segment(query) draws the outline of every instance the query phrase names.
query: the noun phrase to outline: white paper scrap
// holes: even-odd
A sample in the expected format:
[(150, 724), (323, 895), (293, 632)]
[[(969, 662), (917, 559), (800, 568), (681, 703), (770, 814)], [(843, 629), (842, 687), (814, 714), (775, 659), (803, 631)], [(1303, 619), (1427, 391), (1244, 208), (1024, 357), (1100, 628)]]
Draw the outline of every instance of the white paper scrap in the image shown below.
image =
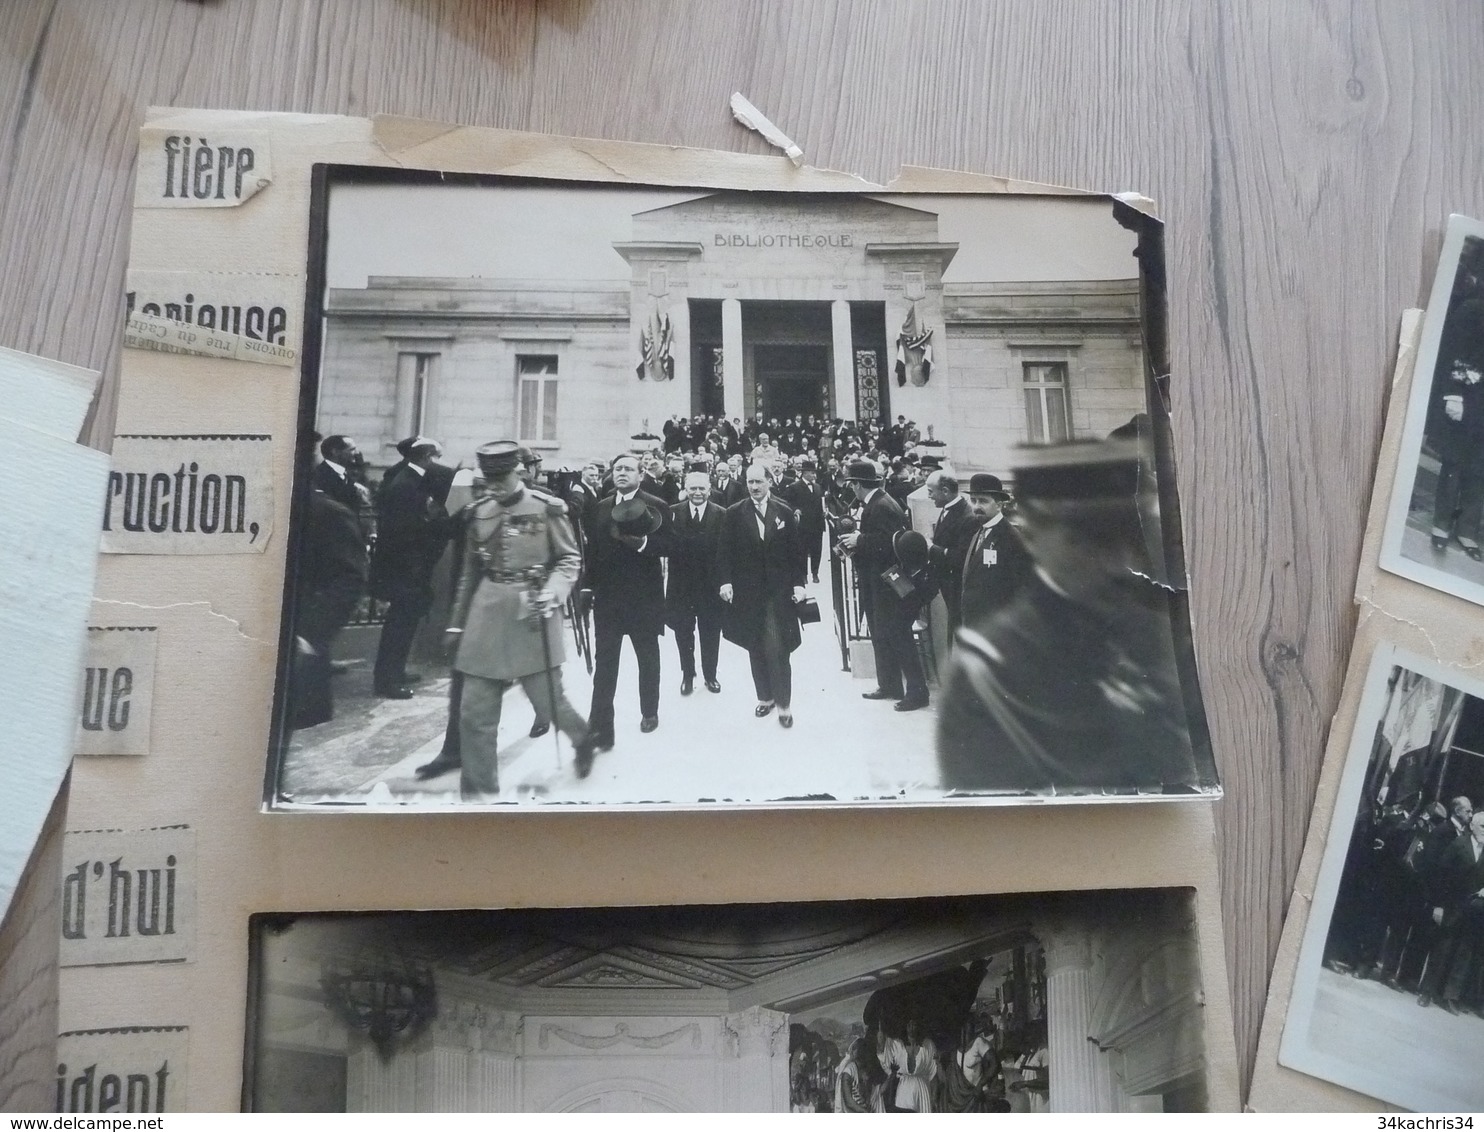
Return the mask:
[(797, 167), (803, 164), (803, 151), (766, 116), (738, 91), (731, 96), (730, 105), (733, 115), (739, 123), (759, 133), (770, 143), (783, 150), (791, 162)]
[[(5, 692), (5, 734), (0, 746), (0, 795), (5, 801), (5, 818), (0, 823), (0, 916), (5, 913), (71, 759), (77, 725), (79, 695), (104, 500), (110, 464), (108, 455), (6, 417), (0, 417), (0, 479), (10, 487), (0, 494), (0, 686)], [(53, 380), (39, 368), (32, 379), (39, 387)]]
[(100, 377), (98, 372), (17, 351), (0, 348), (0, 411), (4, 416), (69, 441), (78, 437)]

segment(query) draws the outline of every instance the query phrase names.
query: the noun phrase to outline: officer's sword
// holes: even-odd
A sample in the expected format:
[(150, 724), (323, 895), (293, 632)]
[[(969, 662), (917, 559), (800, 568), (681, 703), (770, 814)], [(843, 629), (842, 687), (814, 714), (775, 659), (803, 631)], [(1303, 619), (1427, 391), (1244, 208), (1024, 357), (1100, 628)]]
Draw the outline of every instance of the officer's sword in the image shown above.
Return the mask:
[(560, 729), (557, 718), (558, 706), (550, 642), (546, 622), (554, 613), (554, 607), (542, 609), (537, 606), (537, 596), (544, 590), (545, 579), (538, 567), (529, 574), (530, 588), (528, 593), (533, 609), (537, 611), (537, 629), (541, 636), (550, 711), (550, 720), (558, 771), (563, 770), (560, 741)]

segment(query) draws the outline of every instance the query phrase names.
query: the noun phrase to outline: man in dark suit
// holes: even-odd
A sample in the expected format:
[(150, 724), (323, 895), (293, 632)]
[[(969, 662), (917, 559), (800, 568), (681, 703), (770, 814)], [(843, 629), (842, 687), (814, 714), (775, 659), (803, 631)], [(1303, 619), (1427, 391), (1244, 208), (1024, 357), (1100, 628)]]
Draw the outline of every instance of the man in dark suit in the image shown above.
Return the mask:
[(669, 512), (662, 501), (641, 491), (639, 459), (627, 454), (614, 459), (611, 470), (615, 491), (596, 506), (587, 544), (586, 578), (594, 598), (594, 674), (589, 726), (595, 750), (609, 750), (614, 743), (614, 702), (623, 638), (630, 638), (638, 665), (642, 733), (657, 729), (660, 677), (659, 637), (664, 631), (665, 610), (662, 556), (668, 552)]
[(728, 463), (722, 462), (717, 464), (715, 471), (715, 484), (711, 493), (711, 500), (724, 510), (729, 508), (746, 497), (746, 491), (742, 484), (733, 474), (732, 469)]
[(910, 622), (906, 622), (907, 632), (902, 632), (903, 619), (896, 615), (898, 601), (883, 573), (897, 564), (893, 541), (897, 532), (910, 528), (903, 508), (883, 490), (880, 472), (871, 460), (855, 460), (850, 463), (846, 477), (862, 507), (857, 530), (842, 536), (841, 545), (852, 555), (861, 592), (862, 604), (871, 633), (878, 688), (862, 697), (873, 700), (896, 700), (896, 710), (909, 711), (928, 706), (928, 695), (922, 663), (910, 631)]
[(686, 498), (671, 509), (672, 525), (666, 598), (666, 619), (675, 636), (682, 669), (681, 695), (692, 693), (696, 674), (695, 641), (700, 636), (701, 670), (707, 691), (718, 693), (717, 665), (723, 610), (715, 575), (717, 547), (725, 511), (709, 500), (709, 477), (705, 471), (691, 471), (685, 478)]
[(445, 507), (451, 476), (443, 469), (434, 470), (433, 458), (438, 449), (437, 443), (420, 437), (409, 449), (407, 467), (383, 487), (378, 500), (378, 538), (372, 565), (372, 585), (374, 596), (390, 602), (380, 637), (373, 675), (374, 692), (386, 698), (409, 699), (413, 695), (409, 686), (417, 677), (405, 670), (418, 625), (431, 608), (433, 597), (432, 574), (454, 529)]
[(580, 478), (570, 484), (565, 497), (570, 515), (577, 525), (579, 535), (585, 539), (598, 503), (604, 493), (602, 489), (603, 470), (599, 465), (591, 463), (583, 467)]
[(805, 459), (800, 463), (800, 478), (792, 484), (787, 500), (794, 508), (797, 514), (801, 542), (804, 548), (812, 581), (818, 582), (826, 524), (824, 502), (824, 490), (817, 478), (817, 465), (813, 460)]
[(1004, 515), (1003, 508), (1010, 498), (998, 477), (983, 472), (970, 478), (969, 506), (977, 522), (960, 563), (960, 625), (981, 625), (1009, 604), (1031, 573), (1032, 559), (1022, 539)]
[(804, 598), (805, 558), (793, 509), (771, 493), (771, 471), (759, 462), (748, 467), (745, 480), (748, 498), (729, 508), (721, 528), (716, 558), (716, 574), (721, 600), (731, 605), (724, 622), (727, 639), (748, 650), (758, 703), (754, 715), (764, 717), (777, 707), (779, 723), (785, 728), (792, 727), (790, 654), (799, 647), (801, 636), (795, 604)]
[(929, 497), (940, 509), (931, 534), (930, 561), (947, 609), (949, 634), (953, 633), (962, 623), (961, 598), (964, 565), (969, 544), (985, 520), (973, 511), (968, 500), (961, 492), (958, 478), (951, 472), (937, 470), (929, 475), (926, 485)]
[(352, 438), (342, 435), (332, 435), (324, 439), (320, 445), (321, 460), (314, 469), (311, 480), (313, 489), (322, 491), (331, 499), (359, 515), (361, 506), (361, 498), (351, 477), (351, 470), (360, 455), (358, 447)]
[(1484, 960), (1484, 811), (1471, 816), (1469, 829), (1455, 838), (1437, 860), (1434, 884), (1431, 891), (1432, 919), (1442, 930), (1429, 957), (1418, 1000), (1424, 1007), (1436, 1001), (1449, 1013), (1459, 1013), (1459, 1001), (1466, 993), (1470, 976)]
[(334, 718), (331, 682), (331, 646), (350, 617), (362, 595), (367, 578), (368, 558), (365, 539), (356, 513), (317, 488), (310, 492), (305, 518), (304, 535), (294, 579), (295, 598), (294, 631), (296, 649), (293, 664), (291, 717), (295, 729), (312, 726)]

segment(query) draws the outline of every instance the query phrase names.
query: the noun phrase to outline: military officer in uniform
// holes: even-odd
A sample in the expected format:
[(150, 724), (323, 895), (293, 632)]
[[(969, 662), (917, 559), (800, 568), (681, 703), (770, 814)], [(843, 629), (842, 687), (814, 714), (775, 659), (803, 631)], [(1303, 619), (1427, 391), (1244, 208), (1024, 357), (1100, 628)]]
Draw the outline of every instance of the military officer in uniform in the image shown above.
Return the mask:
[(560, 666), (564, 658), (559, 610), (578, 576), (582, 559), (562, 500), (522, 484), (518, 444), (510, 440), (483, 445), (476, 453), (489, 490), (469, 517), (462, 563), (448, 631), (454, 653), (453, 668), (464, 676), (459, 728), (463, 760), (461, 790), (465, 801), (486, 800), (498, 795), (497, 738), (503, 692), (517, 680), (537, 710), (556, 723), (572, 742), (578, 776), (585, 777), (593, 760), (587, 724), (562, 694)]

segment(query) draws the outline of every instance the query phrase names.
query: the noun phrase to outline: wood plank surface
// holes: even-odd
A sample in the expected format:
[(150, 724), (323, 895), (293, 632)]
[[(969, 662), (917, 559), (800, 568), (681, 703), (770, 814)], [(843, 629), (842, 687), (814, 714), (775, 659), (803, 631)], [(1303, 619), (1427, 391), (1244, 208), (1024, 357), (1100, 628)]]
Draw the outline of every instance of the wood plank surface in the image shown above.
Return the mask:
[[(1484, 180), (1475, 124), (1484, 118), (1484, 33), (1475, 0), (1260, 0), (1233, 6), (1190, 0), (834, 0), (9, 0), (0, 10), (0, 343), (106, 372), (86, 437), (106, 448), (111, 431), (136, 131), (146, 104), (357, 114), (388, 112), (500, 127), (765, 153), (765, 142), (733, 123), (726, 99), (739, 89), (803, 146), (809, 162), (885, 181), (904, 163), (946, 167), (1153, 196), (1167, 222), (1176, 426), (1197, 642), (1214, 740), (1228, 795), (1219, 809), (1227, 939), (1239, 1048), (1249, 1074), (1271, 960), (1306, 828), (1322, 747), (1353, 625), (1351, 593), (1399, 310), (1422, 301), (1448, 212), (1484, 213)], [(54, 892), (32, 883), (15, 906), (0, 939), (0, 1036), (0, 1103), (26, 1107), (47, 1060), (8, 1054), (46, 1040), (55, 1017), (37, 1002), (32, 940), (56, 931)], [(44, 846), (33, 870), (56, 870), (55, 849)]]

